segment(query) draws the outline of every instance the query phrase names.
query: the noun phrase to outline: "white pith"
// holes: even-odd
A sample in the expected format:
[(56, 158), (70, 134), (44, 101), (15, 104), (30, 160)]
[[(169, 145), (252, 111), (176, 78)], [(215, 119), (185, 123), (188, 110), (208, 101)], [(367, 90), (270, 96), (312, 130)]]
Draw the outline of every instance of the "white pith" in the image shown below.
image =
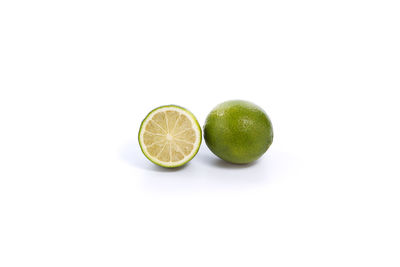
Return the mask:
[[(188, 112), (183, 109), (176, 107), (172, 106), (170, 107), (162, 107), (151, 112), (144, 121), (141, 127), (139, 135), (139, 141), (141, 145), (144, 154), (150, 159), (157, 164), (169, 167), (179, 166), (183, 164), (189, 160), (197, 153), (201, 140), (201, 131), (196, 120), (192, 114)], [(190, 121), (192, 125), (192, 129), (194, 130), (195, 134), (195, 141), (193, 144), (193, 148), (191, 152), (178, 161), (172, 161), (172, 159), (169, 161), (162, 161), (155, 157), (151, 155), (148, 151), (143, 139), (146, 132), (146, 127), (148, 123), (152, 120), (155, 115), (161, 112), (165, 112), (167, 111), (175, 111), (186, 116)], [(168, 141), (173, 138), (168, 132), (166, 137)]]

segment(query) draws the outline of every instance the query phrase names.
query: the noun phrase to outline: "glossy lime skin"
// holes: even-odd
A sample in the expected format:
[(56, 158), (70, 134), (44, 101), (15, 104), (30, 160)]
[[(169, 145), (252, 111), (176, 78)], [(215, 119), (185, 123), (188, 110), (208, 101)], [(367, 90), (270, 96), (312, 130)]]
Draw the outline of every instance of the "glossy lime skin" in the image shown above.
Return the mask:
[(242, 164), (249, 163), (258, 159), (268, 150), (273, 141), (273, 130), (271, 122), (268, 116), (264, 110), (258, 106), (250, 102), (241, 100), (233, 100), (221, 103), (212, 110), (207, 117), (204, 127), (204, 140), (211, 151), (220, 158), (226, 161), (237, 164)]

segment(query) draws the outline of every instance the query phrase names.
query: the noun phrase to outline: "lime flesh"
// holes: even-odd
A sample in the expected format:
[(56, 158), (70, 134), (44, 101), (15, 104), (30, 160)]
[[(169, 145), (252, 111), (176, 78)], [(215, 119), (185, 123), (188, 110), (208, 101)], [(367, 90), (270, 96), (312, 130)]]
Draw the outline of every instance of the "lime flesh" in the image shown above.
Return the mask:
[(146, 116), (141, 125), (138, 136), (139, 144), (144, 155), (152, 162), (160, 166), (170, 168), (182, 166), (191, 160), (198, 153), (202, 138), (201, 129), (195, 116), (186, 109), (175, 105), (168, 105), (159, 107), (153, 110)]

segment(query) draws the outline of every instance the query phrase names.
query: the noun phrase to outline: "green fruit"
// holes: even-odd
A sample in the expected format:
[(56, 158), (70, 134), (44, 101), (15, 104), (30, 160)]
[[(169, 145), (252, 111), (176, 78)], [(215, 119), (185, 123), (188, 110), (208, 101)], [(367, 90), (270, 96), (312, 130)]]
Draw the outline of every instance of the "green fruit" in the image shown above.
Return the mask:
[(264, 110), (251, 102), (239, 100), (234, 100), (221, 103), (212, 110), (207, 117), (204, 127), (204, 139), (207, 145), (212, 152), (219, 157), (224, 160), (232, 163), (241, 164), (249, 163), (258, 159), (265, 153), (272, 143), (273, 139), (273, 130), (271, 122)]
[(194, 115), (189, 111), (182, 107), (174, 105), (168, 105), (159, 107), (151, 111), (142, 122), (140, 127), (138, 136), (140, 148), (145, 156), (152, 162), (160, 166), (168, 168), (180, 167), (190, 161), (197, 153), (200, 147), (202, 137), (200, 125)]

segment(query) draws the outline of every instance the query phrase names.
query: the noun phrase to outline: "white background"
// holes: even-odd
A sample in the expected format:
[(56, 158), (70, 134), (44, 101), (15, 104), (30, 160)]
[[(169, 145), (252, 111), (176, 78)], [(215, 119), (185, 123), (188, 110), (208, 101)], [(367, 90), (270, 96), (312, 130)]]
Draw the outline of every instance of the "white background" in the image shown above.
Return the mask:
[[(73, 1), (34, 1), (2, 0), (0, 4), (0, 266), (139, 266), (320, 266), (400, 266), (400, 150), (399, 105), (400, 75), (400, 5), (398, 1), (362, 1), (350, 0), (328, 1), (174, 1)], [(165, 170), (150, 163), (138, 149), (137, 134), (140, 122), (151, 109), (163, 104), (178, 104), (191, 110), (202, 125), (209, 111), (220, 102), (232, 99), (251, 100), (266, 110), (274, 124), (275, 140), (268, 152), (257, 162), (248, 166), (237, 166), (224, 163), (214, 156), (203, 143), (198, 155), (183, 169)]]

